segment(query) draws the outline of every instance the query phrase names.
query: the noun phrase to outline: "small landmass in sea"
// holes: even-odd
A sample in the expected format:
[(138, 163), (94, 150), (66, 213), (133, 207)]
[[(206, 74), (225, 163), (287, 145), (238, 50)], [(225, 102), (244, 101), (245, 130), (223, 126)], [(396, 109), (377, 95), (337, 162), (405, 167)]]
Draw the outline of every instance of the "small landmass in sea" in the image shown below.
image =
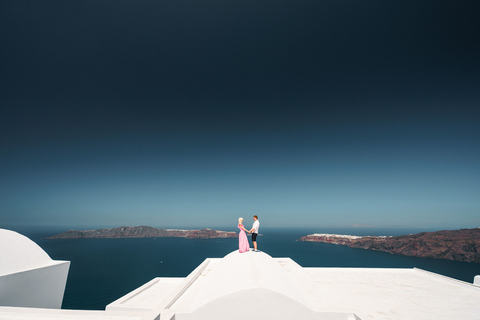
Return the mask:
[(64, 239), (102, 238), (146, 238), (169, 237), (176, 237), (198, 239), (229, 238), (239, 237), (237, 233), (229, 231), (222, 231), (210, 229), (189, 230), (175, 229), (165, 229), (155, 228), (148, 226), (122, 226), (122, 227), (91, 230), (71, 230), (52, 236), (43, 238), (47, 240)]

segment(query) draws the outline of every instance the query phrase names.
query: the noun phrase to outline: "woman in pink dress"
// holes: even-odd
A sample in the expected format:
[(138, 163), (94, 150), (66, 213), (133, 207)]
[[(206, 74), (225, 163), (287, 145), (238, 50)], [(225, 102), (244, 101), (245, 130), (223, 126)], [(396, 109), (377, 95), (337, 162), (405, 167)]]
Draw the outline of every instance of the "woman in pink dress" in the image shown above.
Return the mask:
[(239, 218), (238, 221), (238, 228), (240, 229), (239, 236), (239, 252), (241, 253), (248, 252), (250, 248), (249, 245), (248, 238), (247, 240), (246, 232), (249, 232), (244, 228), (243, 223), (243, 218)]

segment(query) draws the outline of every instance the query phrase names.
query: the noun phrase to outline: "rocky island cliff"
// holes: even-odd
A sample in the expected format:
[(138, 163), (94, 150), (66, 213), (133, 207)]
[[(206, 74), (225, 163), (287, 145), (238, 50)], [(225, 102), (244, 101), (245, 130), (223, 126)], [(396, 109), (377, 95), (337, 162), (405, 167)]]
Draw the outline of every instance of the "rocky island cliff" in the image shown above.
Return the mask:
[(140, 238), (173, 237), (179, 237), (197, 239), (230, 238), (238, 237), (238, 233), (227, 231), (222, 231), (210, 229), (191, 230), (169, 229), (162, 229), (145, 226), (133, 226), (127, 227), (123, 226), (123, 227), (112, 228), (92, 230), (70, 230), (44, 239), (52, 240), (57, 239), (72, 239), (95, 238)]
[(480, 227), (473, 229), (447, 230), (432, 232), (424, 232), (416, 234), (390, 237), (380, 236), (357, 236), (326, 234), (313, 234), (299, 238), (299, 241), (305, 241), (329, 243), (349, 246), (353, 248), (359, 248), (387, 252), (394, 254), (427, 258), (443, 259), (467, 262), (480, 263)]

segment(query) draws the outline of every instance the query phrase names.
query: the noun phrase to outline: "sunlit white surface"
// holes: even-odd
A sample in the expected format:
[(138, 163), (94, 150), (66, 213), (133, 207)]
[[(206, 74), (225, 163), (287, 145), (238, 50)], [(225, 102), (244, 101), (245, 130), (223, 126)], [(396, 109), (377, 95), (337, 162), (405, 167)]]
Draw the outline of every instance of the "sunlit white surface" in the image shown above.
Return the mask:
[(0, 306), (27, 307), (50, 308), (60, 308), (62, 303), (70, 262), (66, 261), (54, 261), (35, 243), (26, 237), (18, 233), (0, 228)]

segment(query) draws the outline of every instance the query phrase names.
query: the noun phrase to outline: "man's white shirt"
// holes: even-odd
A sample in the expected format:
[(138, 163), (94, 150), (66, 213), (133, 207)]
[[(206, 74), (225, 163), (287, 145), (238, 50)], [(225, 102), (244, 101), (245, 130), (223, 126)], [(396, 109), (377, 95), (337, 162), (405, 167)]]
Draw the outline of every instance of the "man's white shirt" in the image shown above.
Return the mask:
[(255, 221), (254, 222), (252, 226), (253, 232), (253, 233), (257, 233), (258, 235), (259, 225), (259, 221), (257, 220)]

